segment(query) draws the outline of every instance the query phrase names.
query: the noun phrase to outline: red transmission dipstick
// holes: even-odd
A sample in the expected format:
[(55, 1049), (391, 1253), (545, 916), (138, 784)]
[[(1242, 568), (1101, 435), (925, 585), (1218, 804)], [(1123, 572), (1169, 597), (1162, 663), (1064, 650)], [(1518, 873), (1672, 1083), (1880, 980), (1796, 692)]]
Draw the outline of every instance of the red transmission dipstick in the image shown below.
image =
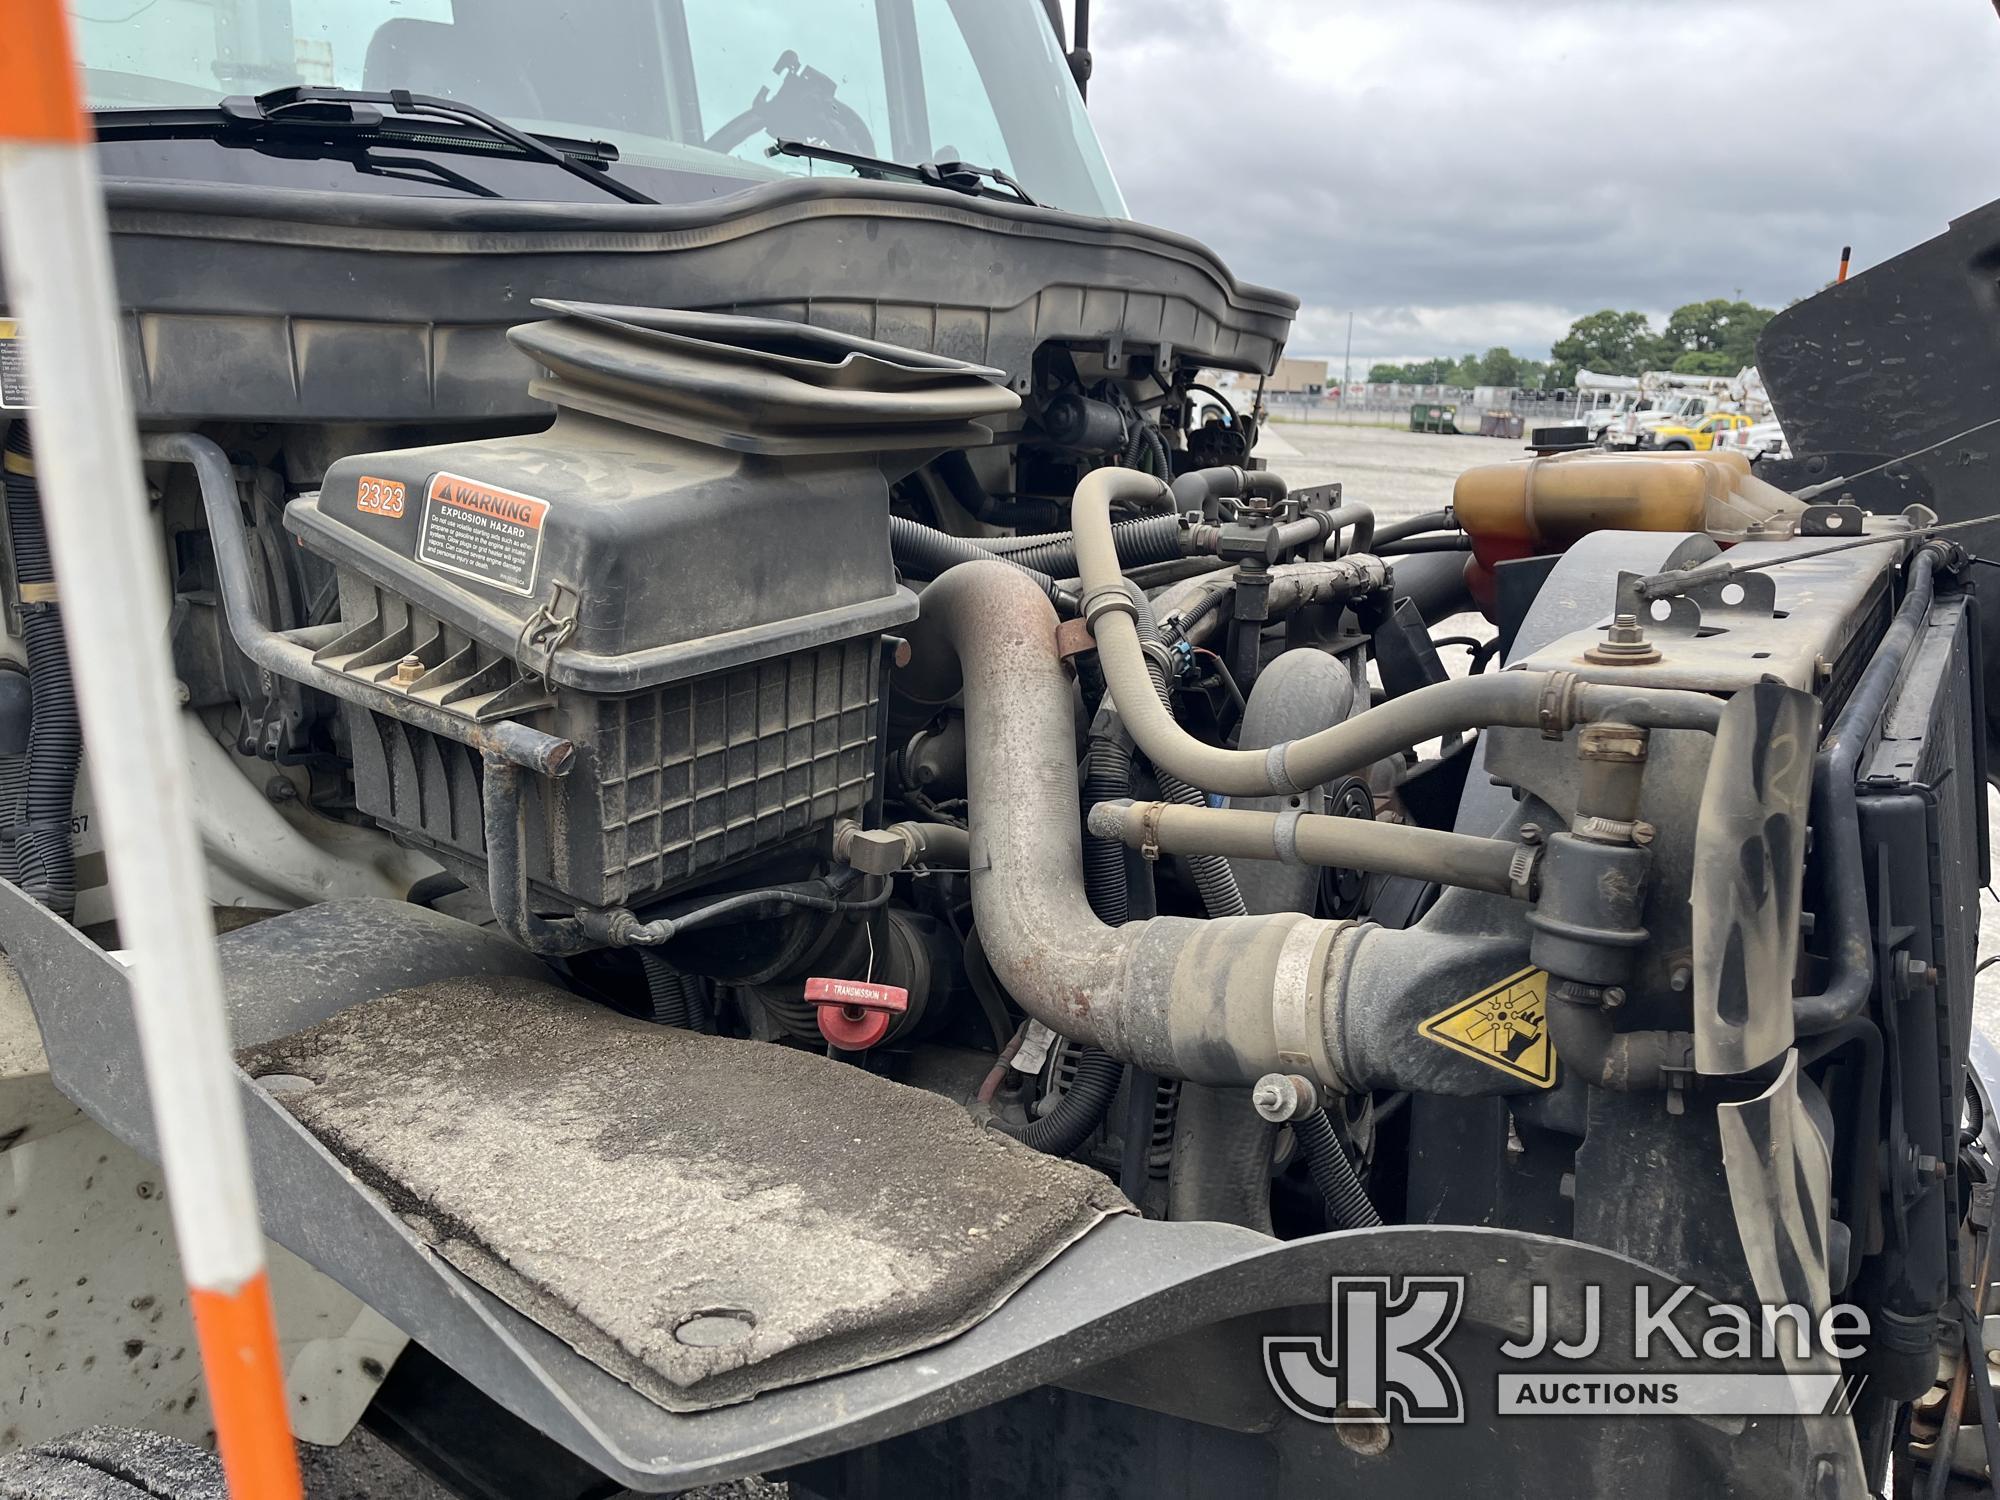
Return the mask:
[(897, 986), (831, 978), (808, 978), (803, 996), (815, 1006), (819, 1030), (828, 1043), (839, 1050), (855, 1052), (868, 1050), (881, 1042), (888, 1033), (894, 1018), (908, 1011), (908, 990)]

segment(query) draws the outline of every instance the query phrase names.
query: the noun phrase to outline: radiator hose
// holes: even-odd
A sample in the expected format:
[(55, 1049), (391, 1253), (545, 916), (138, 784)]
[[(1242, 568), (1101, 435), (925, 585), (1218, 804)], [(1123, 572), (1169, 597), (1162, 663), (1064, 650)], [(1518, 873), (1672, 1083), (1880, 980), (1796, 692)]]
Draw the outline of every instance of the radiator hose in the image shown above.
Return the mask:
[(72, 824), (82, 733), (56, 591), (53, 564), (44, 526), (27, 424), (16, 420), (4, 449), (4, 474), (9, 535), (20, 602), (32, 701), (31, 729), (25, 765), (9, 778), (9, 799), (4, 809), (14, 877), (24, 891), (66, 918), (75, 913), (76, 879)]

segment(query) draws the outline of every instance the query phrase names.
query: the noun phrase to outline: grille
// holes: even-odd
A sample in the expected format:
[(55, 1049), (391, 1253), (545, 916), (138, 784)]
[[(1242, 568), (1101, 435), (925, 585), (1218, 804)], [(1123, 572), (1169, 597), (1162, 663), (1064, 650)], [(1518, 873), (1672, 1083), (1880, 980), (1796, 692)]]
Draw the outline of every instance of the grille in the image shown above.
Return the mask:
[(598, 700), (592, 759), (601, 814), (599, 877), (612, 900), (673, 885), (794, 837), (867, 804), (873, 785), (879, 676), (873, 638), (852, 640), (624, 698)]
[[(597, 696), (559, 687), (523, 719), (577, 744), (576, 767), (561, 780), (526, 776), (528, 871), (534, 883), (589, 905), (618, 905), (681, 885), (809, 833), (837, 816), (862, 814), (875, 793), (881, 677), (877, 636), (857, 637), (624, 696)], [(440, 848), (483, 859), (482, 763), (476, 751), (407, 722), (348, 704), (358, 810)]]

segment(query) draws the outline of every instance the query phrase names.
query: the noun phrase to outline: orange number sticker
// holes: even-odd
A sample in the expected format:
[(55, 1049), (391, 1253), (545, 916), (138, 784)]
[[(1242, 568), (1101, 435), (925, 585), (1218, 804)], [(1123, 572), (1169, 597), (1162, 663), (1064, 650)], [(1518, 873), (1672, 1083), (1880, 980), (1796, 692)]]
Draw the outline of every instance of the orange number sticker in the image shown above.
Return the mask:
[(400, 518), (405, 514), (406, 486), (403, 482), (363, 476), (358, 481), (357, 507), (361, 512), (391, 518)]

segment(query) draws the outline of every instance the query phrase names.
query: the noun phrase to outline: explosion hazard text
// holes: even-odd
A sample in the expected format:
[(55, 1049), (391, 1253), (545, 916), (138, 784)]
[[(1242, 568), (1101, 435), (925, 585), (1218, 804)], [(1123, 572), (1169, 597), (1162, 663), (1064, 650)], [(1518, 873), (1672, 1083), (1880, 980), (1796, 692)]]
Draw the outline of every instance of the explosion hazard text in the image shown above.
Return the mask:
[(548, 501), (443, 472), (433, 475), (426, 489), (418, 560), (436, 569), (471, 578), (525, 597), (533, 594)]

